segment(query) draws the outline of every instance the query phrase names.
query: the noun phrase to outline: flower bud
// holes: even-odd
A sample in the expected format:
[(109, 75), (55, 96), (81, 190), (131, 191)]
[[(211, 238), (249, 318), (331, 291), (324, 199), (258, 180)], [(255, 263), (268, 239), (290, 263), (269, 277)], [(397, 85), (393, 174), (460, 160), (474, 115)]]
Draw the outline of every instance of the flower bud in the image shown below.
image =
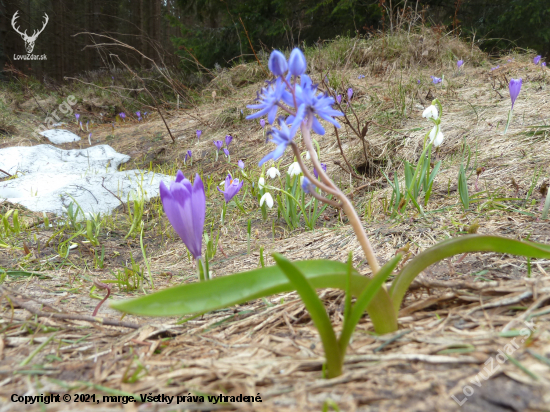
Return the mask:
[(299, 48), (295, 48), (291, 53), (289, 60), (289, 70), (292, 75), (297, 76), (301, 75), (305, 73), (307, 67), (307, 63), (304, 55)]
[(268, 63), (268, 67), (271, 72), (276, 76), (282, 76), (287, 71), (288, 65), (285, 57), (279, 50), (274, 50), (271, 54)]

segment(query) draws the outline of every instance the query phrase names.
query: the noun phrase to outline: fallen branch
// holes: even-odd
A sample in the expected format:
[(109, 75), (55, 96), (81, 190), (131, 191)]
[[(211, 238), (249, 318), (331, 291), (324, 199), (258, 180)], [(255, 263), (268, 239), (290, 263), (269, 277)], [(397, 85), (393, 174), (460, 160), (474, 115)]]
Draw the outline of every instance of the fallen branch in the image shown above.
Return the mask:
[(104, 186), (104, 183), (105, 177), (103, 177), (102, 184), (101, 184), (103, 188), (113, 195), (113, 196), (119, 200), (123, 208), (123, 212), (126, 213), (127, 213), (126, 206), (124, 202), (122, 201), (120, 197), (115, 194), (110, 190)]
[(101, 324), (110, 326), (123, 327), (134, 329), (138, 329), (142, 326), (140, 325), (128, 322), (119, 321), (112, 319), (82, 315), (48, 312), (44, 312), (33, 307), (27, 303), (11, 296), (6, 296), (13, 304), (26, 310), (38, 317), (52, 318), (64, 320), (75, 320)]
[[(362, 178), (355, 173), (352, 167), (346, 157), (343, 150), (339, 136), (338, 131), (336, 127), (334, 127), (337, 140), (338, 144), (341, 154), (349, 169), (348, 173), (353, 175), (352, 176), (358, 179), (362, 180)], [(338, 165), (344, 170), (345, 170), (342, 165), (338, 162), (338, 164), (335, 160), (334, 163)]]
[(1, 169), (0, 168), (0, 172), (4, 173), (5, 174), (9, 177), (12, 177), (12, 175), (5, 171)]

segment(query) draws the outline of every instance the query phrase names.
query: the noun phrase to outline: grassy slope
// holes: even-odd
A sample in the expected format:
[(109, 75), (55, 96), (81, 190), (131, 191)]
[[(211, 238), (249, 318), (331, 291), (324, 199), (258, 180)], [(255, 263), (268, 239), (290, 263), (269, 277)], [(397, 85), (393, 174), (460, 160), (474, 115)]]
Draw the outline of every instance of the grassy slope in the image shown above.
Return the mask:
[[(68, 384), (74, 392), (90, 392), (94, 384), (131, 393), (185, 393), (189, 392), (263, 394), (262, 410), (320, 410), (328, 397), (345, 410), (457, 410), (449, 395), (461, 393), (463, 386), (482, 369), (484, 361), (511, 340), (498, 334), (506, 324), (529, 309), (545, 311), (538, 291), (550, 287), (547, 262), (532, 265), (531, 279), (527, 279), (526, 261), (509, 256), (479, 254), (434, 266), (405, 300), (400, 329), (411, 332), (372, 354), (387, 338), (372, 337), (369, 319), (364, 319), (353, 340), (345, 375), (333, 382), (319, 381), (322, 352), (319, 339), (295, 294), (274, 297), (269, 307), (262, 300), (176, 325), (173, 319), (139, 319), (128, 316), (124, 320), (145, 325), (136, 332), (81, 322), (28, 317), (29, 312), (4, 306), (0, 370), (13, 369), (48, 337), (54, 327), (59, 333), (23, 369), (51, 368), (51, 375), (35, 372), (6, 376), (0, 387), (0, 397), (30, 389), (60, 391)], [(330, 70), (329, 84), (343, 94), (348, 87), (355, 89), (354, 108), (361, 120), (374, 119), (380, 126), (371, 125), (367, 138), (376, 166), (402, 177), (404, 160), (416, 160), (429, 125), (420, 115), (432, 97), (439, 98), (444, 108), (442, 128), (446, 138), (438, 156), (444, 162), (424, 219), (409, 207), (396, 219), (390, 219), (383, 207), (391, 193), (376, 167), (363, 181), (351, 180), (332, 160), (341, 160), (332, 130), (318, 139), (330, 176), (349, 192), (369, 182), (379, 182), (374, 191), (360, 190), (353, 196), (381, 262), (391, 258), (397, 249), (410, 242), (413, 254), (450, 235), (457, 235), (477, 221), (480, 232), (549, 242), (550, 226), (538, 219), (539, 188), (548, 172), (548, 129), (542, 128), (549, 119), (548, 73), (531, 64), (529, 56), (519, 55), (490, 62), (468, 44), (427, 33), (393, 36), (364, 42), (342, 39), (319, 50), (306, 50), (314, 79), (321, 80), (320, 70)], [(187, 176), (199, 171), (212, 182), (207, 221), (214, 223), (214, 234), (220, 229), (222, 248), (211, 263), (215, 277), (258, 266), (260, 246), (295, 259), (319, 257), (342, 260), (353, 249), (358, 270), (369, 273), (350, 228), (340, 222), (338, 215), (327, 211), (321, 220), (325, 227), (312, 232), (303, 229), (290, 232), (272, 211), (267, 225), (249, 195), (245, 200), (246, 216), (229, 209), (230, 220), (221, 230), (217, 222), (222, 198), (214, 187), (234, 165), (213, 161), (213, 140), (235, 135), (232, 164), (242, 157), (257, 180), (259, 170), (253, 166), (268, 150), (258, 123), (242, 120), (240, 115), (261, 85), (262, 72), (253, 64), (222, 73), (204, 90), (200, 105), (194, 110), (169, 111), (168, 121), (178, 142), (172, 146), (160, 118), (153, 115), (143, 124), (132, 120), (117, 126), (114, 137), (108, 121), (93, 128), (94, 138), (132, 156), (131, 167), (138, 166), (173, 174), (180, 167)], [(8, 278), (6, 293), (17, 298), (16, 290), (67, 313), (90, 314), (98, 301), (89, 295), (94, 279), (114, 279), (114, 273), (128, 264), (131, 255), (145, 271), (138, 238), (123, 239), (131, 224), (122, 211), (105, 219), (100, 239), (106, 250), (103, 271), (92, 263), (101, 248), (80, 244), (67, 261), (46, 259), (58, 254), (58, 245), (72, 233), (70, 227), (49, 242), (54, 232), (35, 227), (5, 240), (11, 247), (0, 249), (0, 266), (48, 273), (52, 279)], [(158, 199), (146, 204), (144, 242), (157, 289), (192, 280), (195, 275), (183, 246), (161, 216)], [(534, 380), (509, 361), (503, 368), (506, 374), (481, 385), (465, 406), (477, 410), (495, 410), (498, 401), (522, 411), (549, 403), (545, 390), (531, 385)], [(8, 90), (3, 93), (5, 123), (17, 129), (16, 136), (3, 139), (2, 146), (38, 144), (28, 134), (25, 123), (44, 117), (39, 108), (32, 109), (31, 96)], [(471, 169), (485, 167), (473, 205), (467, 213), (462, 210), (456, 190), (458, 168), (466, 145), (472, 149)], [(99, 120), (102, 110), (129, 110), (127, 100), (102, 101), (95, 90), (80, 87), (72, 92), (80, 98), (79, 111), (87, 117)], [(502, 135), (509, 105), (507, 79), (523, 77), (524, 84), (508, 135)], [(513, 355), (543, 382), (550, 378), (550, 368), (531, 357), (523, 345)], [(352, 165), (362, 168), (362, 144), (348, 129), (339, 134)], [(548, 315), (536, 316), (537, 333), (529, 348), (542, 355), (548, 354)], [(342, 293), (325, 290), (322, 294), (334, 323), (341, 322)], [(246, 219), (253, 222), (253, 254), (246, 255)], [(508, 297), (513, 305), (480, 310), (480, 304)], [(429, 75), (445, 76), (444, 88), (431, 86)], [(183, 165), (183, 152), (193, 150), (193, 166)], [(104, 306), (99, 315), (116, 319), (118, 314)], [(512, 297), (534, 289), (536, 296), (518, 300)], [(293, 161), (288, 152), (281, 163), (281, 172)], [(456, 57), (467, 61), (460, 73), (455, 68)], [(39, 220), (39, 215), (21, 211), (29, 222)], [(196, 142), (195, 129), (204, 130), (200, 144)], [(475, 172), (469, 179), (470, 195), (474, 192)], [(23, 256), (23, 241), (30, 247), (31, 255)], [(116, 289), (114, 299), (129, 295)], [(503, 199), (518, 197), (528, 202)], [(510, 183), (513, 177), (520, 190)]]

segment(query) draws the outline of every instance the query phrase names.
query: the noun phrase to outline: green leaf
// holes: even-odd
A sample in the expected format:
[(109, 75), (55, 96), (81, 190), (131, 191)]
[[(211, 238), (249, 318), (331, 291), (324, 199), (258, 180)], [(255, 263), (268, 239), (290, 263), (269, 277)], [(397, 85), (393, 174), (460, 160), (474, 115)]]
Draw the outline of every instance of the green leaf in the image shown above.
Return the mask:
[[(391, 274), (401, 259), (403, 254), (398, 254), (384, 265), (380, 269), (361, 294), (357, 299), (356, 302), (351, 311), (350, 316), (345, 318), (341, 336), (339, 340), (340, 347), (343, 352), (344, 353), (353, 332), (368, 306), (378, 293), (383, 286), (385, 281)], [(386, 326), (391, 328), (394, 324)]]
[(30, 277), (35, 276), (39, 278), (40, 279), (50, 279), (51, 277), (41, 273), (31, 272), (26, 271), (22, 270), (5, 270), (2, 268), (0, 268), (0, 274), (4, 274), (4, 273), (8, 276), (17, 278), (26, 277)]
[[(170, 288), (143, 297), (110, 303), (112, 307), (123, 312), (147, 316), (177, 316), (208, 312), (267, 296), (295, 290), (278, 265), (215, 278), (206, 282), (191, 283)], [(337, 288), (344, 289), (347, 275), (347, 265), (340, 262), (325, 260), (312, 260), (308, 261), (299, 261), (294, 263), (315, 288)], [(351, 288), (352, 292), (355, 296), (359, 295), (370, 280), (354, 271)]]
[(327, 362), (329, 378), (335, 377), (341, 375), (342, 371), (343, 356), (341, 356), (340, 348), (329, 317), (323, 304), (308, 280), (294, 264), (280, 254), (274, 253), (273, 257), (300, 296), (310, 315), (321, 337)]
[(441, 260), (458, 254), (478, 252), (490, 252), (505, 253), (534, 258), (550, 258), (550, 245), (547, 245), (533, 242), (521, 241), (495, 236), (473, 235), (466, 235), (456, 238), (452, 238), (444, 241), (426, 250), (419, 254), (404, 267), (394, 281), (390, 290), (390, 296), (394, 306), (395, 311), (398, 312), (403, 298), (409, 286), (416, 276), (429, 266)]

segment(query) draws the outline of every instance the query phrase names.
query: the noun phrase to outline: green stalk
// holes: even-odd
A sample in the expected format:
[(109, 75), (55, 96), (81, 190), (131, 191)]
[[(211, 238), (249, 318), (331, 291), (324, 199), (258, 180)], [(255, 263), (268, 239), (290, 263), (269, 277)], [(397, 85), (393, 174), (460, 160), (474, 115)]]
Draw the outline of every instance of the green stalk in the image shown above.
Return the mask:
[(545, 202), (544, 207), (542, 214), (542, 218), (543, 220), (546, 219), (550, 208), (550, 190), (548, 190)]
[(196, 265), (198, 277), (200, 282), (206, 281), (205, 280), (204, 271), (202, 266), (202, 262), (200, 257), (199, 256), (196, 260)]
[(508, 116), (508, 117), (505, 129), (504, 134), (506, 134), (509, 126), (511, 122), (513, 109), (510, 109)]

